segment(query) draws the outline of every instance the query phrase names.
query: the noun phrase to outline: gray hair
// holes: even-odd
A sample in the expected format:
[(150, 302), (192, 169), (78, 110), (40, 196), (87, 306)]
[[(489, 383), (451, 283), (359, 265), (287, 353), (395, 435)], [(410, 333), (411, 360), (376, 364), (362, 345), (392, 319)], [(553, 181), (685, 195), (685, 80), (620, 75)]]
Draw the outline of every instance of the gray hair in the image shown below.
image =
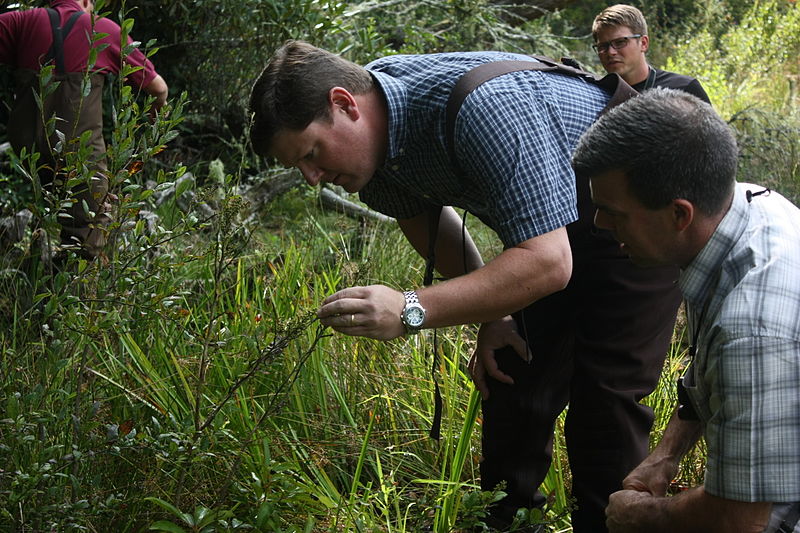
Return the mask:
[(626, 174), (630, 192), (648, 209), (664, 208), (674, 199), (687, 199), (706, 215), (717, 214), (727, 207), (726, 202), (732, 192), (735, 181), (738, 152), (735, 138), (731, 129), (708, 104), (685, 92), (666, 88), (655, 88), (616, 107), (600, 118), (580, 139), (572, 160), (576, 174), (590, 178), (609, 171), (620, 171)]

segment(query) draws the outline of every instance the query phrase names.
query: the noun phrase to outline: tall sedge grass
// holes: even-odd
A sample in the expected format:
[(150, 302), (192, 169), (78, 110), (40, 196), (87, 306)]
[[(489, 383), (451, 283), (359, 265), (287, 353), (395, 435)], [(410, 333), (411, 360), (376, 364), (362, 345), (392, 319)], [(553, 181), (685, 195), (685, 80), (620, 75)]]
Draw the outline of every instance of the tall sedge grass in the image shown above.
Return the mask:
[[(356, 224), (309, 210), (307, 222), (282, 240), (236, 240), (240, 230), (214, 222), (207, 231), (218, 231), (214, 246), (202, 248), (194, 237), (163, 251), (157, 271), (140, 278), (140, 291), (120, 277), (106, 277), (89, 264), (82, 276), (68, 279), (51, 311), (35, 320), (12, 320), (12, 329), (0, 335), (5, 367), (19, 370), (1, 375), (6, 412), (1, 427), (4, 508), (24, 511), (2, 513), (2, 523), (22, 529), (47, 523), (123, 531), (191, 529), (201, 523), (217, 531), (232, 531), (245, 524), (260, 531), (454, 531), (479, 523), (486, 504), (500, 496), (478, 490), (480, 403), (465, 368), (473, 347), (474, 331), (469, 326), (439, 330), (437, 379), (442, 390), (444, 415), (440, 442), (427, 437), (433, 413), (432, 341), (430, 332), (385, 343), (332, 334), (316, 325), (313, 312), (322, 298), (340, 287), (384, 281), (399, 288), (418, 285), (421, 274), (405, 265), (421, 265), (396, 228)], [(559, 531), (568, 531), (569, 475), (560, 422), (557, 427), (553, 466), (543, 486), (551, 501), (545, 518)], [(669, 375), (653, 399), (661, 425), (671, 408), (673, 375)], [(70, 297), (69, 284), (92, 285), (91, 296)], [(54, 511), (66, 512), (67, 519), (53, 519)], [(50, 463), (59, 476), (40, 469)], [(664, 371), (674, 375), (677, 362)]]
[[(0, 426), (0, 528), (12, 530), (225, 531), (455, 531), (480, 524), (486, 505), (502, 496), (502, 492), (481, 493), (478, 487), (480, 404), (465, 368), (475, 340), (472, 326), (442, 329), (435, 347), (430, 332), (385, 343), (332, 334), (317, 323), (314, 313), (323, 297), (345, 286), (384, 283), (397, 288), (419, 286), (421, 263), (396, 228), (375, 223), (358, 223), (312, 209), (281, 236), (242, 225), (247, 203), (232, 192), (233, 177), (227, 176), (214, 201), (215, 213), (200, 220), (194, 212), (182, 213), (174, 198), (160, 206), (161, 226), (150, 230), (130, 214), (151, 205), (152, 191), (122, 180), (126, 192), (107, 261), (72, 261), (65, 272), (53, 272), (34, 257), (29, 267), (3, 279), (2, 373), (0, 379), (4, 412)], [(569, 476), (559, 431), (553, 467), (544, 485), (553, 502), (544, 518), (567, 530)], [(443, 398), (442, 439), (433, 442), (428, 436), (433, 410), (432, 350), (437, 350), (436, 376)], [(158, 188), (175, 187), (182, 168), (157, 172)], [(115, 138), (113, 147), (134, 146), (127, 126)], [(165, 140), (181, 114), (177, 105), (172, 123), (162, 125)], [(135, 157), (140, 153), (111, 149), (109, 157)], [(131, 178), (124, 161), (115, 161), (119, 176)], [(142, 151), (156, 151), (145, 142)]]

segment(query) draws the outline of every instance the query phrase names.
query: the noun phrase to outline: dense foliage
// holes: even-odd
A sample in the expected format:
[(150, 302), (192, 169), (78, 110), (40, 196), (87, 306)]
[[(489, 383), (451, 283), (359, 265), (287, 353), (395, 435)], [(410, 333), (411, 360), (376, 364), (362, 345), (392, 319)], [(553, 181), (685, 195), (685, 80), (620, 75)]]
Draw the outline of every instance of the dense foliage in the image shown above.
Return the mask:
[[(56, 199), (41, 192), (34, 202), (36, 159), (19, 154), (1, 162), (2, 215), (29, 206), (38, 229), (3, 254), (0, 280), (0, 531), (453, 531), (479, 525), (485, 505), (499, 495), (477, 491), (479, 403), (464, 368), (475, 338), (470, 327), (440, 330), (438, 377), (446, 405), (442, 441), (427, 438), (432, 410), (431, 336), (382, 343), (331, 335), (317, 325), (312, 313), (322, 298), (340, 286), (378, 282), (401, 288), (420, 284), (420, 263), (395, 227), (371, 220), (356, 221), (318, 208), (313, 190), (298, 187), (263, 205), (249, 192), (277, 177), (247, 148), (245, 104), (249, 87), (274, 48), (287, 38), (304, 38), (362, 63), (382, 54), (496, 48), (574, 56), (596, 70), (587, 27), (605, 2), (584, 2), (530, 19), (487, 0), (330, 2), (317, 0), (144, 0), (103, 6), (150, 50), (161, 47), (152, 58), (172, 89), (169, 108), (153, 125), (147, 119), (147, 102), (116, 81), (107, 93), (109, 155), (114, 191), (120, 196), (107, 257), (90, 264), (74, 257), (64, 270), (54, 270), (37, 248), (55, 229)], [(798, 198), (800, 11), (791, 1), (637, 1), (651, 21), (653, 63), (699, 77), (718, 110), (736, 128), (742, 147), (742, 176)], [(551, 500), (546, 516), (520, 516), (520, 521), (549, 520), (558, 530), (569, 531), (569, 475), (561, 435), (557, 432), (555, 462), (544, 488)], [(658, 412), (656, 439), (674, 405), (674, 377), (681, 371), (683, 356), (680, 327), (660, 388), (647, 400)], [(695, 450), (676, 484), (691, 484), (700, 479), (702, 450)], [(490, 234), (477, 227), (475, 234), (483, 251), (497, 251)], [(81, 155), (67, 162), (68, 170), (81, 168)]]

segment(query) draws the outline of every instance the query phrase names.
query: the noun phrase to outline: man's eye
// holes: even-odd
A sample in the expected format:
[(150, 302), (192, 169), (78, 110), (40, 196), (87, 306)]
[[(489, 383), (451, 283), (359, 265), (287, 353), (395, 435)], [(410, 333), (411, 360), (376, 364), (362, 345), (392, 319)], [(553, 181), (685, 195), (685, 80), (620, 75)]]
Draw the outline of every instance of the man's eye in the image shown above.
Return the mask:
[(628, 39), (626, 38), (622, 38), (611, 41), (611, 45), (616, 49), (624, 47), (626, 44)]

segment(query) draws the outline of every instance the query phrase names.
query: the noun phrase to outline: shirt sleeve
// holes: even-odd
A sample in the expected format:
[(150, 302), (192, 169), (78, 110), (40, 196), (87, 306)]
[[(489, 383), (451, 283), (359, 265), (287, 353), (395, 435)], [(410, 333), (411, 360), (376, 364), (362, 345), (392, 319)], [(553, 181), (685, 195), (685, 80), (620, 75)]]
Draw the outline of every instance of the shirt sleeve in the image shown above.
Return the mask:
[[(102, 44), (108, 45), (98, 57), (96, 68), (112, 72), (116, 74), (120, 73), (122, 52), (121, 41), (121, 30), (118, 24), (107, 18), (97, 19), (95, 32), (109, 34), (101, 40)], [(141, 67), (126, 77), (126, 81), (135, 87), (144, 88), (156, 77), (157, 73), (154, 66), (139, 48), (135, 48), (125, 58), (126, 62), (133, 67)], [(134, 42), (129, 34), (127, 41), (129, 45)]]
[(456, 155), (466, 178), (474, 181), (473, 185), (482, 190), (486, 202), (484, 222), (494, 229), (506, 247), (513, 246), (532, 238), (565, 226), (577, 219), (575, 184), (575, 177), (570, 163), (571, 149), (560, 113), (555, 103), (537, 90), (506, 89), (496, 90), (491, 89), (492, 82), (488, 82), (470, 94), (463, 104), (456, 123)]
[(792, 502), (800, 500), (800, 384), (800, 343), (790, 339), (774, 337), (748, 337), (727, 342), (719, 347), (706, 373), (712, 377), (708, 407), (711, 415), (706, 427), (708, 454), (705, 488), (713, 495), (740, 501)]
[(711, 104), (710, 100), (707, 94), (702, 86), (698, 80), (694, 79), (688, 84), (684, 90), (689, 93), (699, 98), (707, 103)]
[(15, 11), (0, 14), (0, 64), (16, 66), (16, 58), (15, 49), (16, 37), (20, 20), (20, 13)]

